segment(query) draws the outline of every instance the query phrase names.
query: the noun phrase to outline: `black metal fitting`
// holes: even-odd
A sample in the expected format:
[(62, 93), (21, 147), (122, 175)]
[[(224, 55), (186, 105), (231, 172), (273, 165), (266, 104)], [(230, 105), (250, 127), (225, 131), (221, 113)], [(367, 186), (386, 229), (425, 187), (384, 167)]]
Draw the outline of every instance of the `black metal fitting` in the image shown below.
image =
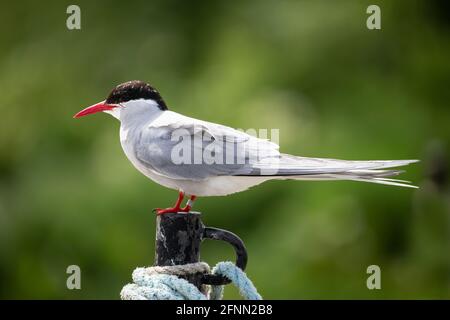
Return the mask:
[[(232, 245), (235, 250), (236, 256), (236, 265), (244, 271), (247, 263), (247, 252), (244, 243), (238, 236), (231, 232), (221, 229), (204, 226), (201, 220), (201, 214), (197, 212), (179, 213), (168, 213), (157, 216), (156, 230), (155, 265), (160, 266), (183, 265), (181, 264), (195, 263), (200, 261), (200, 244), (205, 239), (219, 240), (227, 242)], [(190, 282), (197, 286), (201, 290), (203, 284), (216, 285), (222, 285), (230, 283), (230, 280), (223, 276), (208, 274), (194, 274), (184, 277)]]

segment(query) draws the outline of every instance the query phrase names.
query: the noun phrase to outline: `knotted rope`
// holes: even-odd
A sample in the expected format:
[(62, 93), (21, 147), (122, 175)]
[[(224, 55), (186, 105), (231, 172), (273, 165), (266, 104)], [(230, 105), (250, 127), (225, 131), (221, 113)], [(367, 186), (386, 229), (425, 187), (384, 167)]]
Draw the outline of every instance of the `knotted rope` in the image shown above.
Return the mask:
[[(193, 275), (199, 273), (210, 273), (209, 265), (203, 262), (189, 264), (172, 266), (159, 266), (143, 268), (137, 268), (133, 271), (132, 278), (134, 283), (128, 284), (124, 286), (120, 294), (122, 300), (220, 300), (223, 296), (223, 286), (211, 286), (210, 294), (204, 294), (194, 285), (179, 276)], [(212, 269), (212, 274), (227, 277), (239, 290), (241, 296), (248, 300), (262, 300), (256, 289), (251, 281), (242, 270), (231, 262), (220, 262)]]

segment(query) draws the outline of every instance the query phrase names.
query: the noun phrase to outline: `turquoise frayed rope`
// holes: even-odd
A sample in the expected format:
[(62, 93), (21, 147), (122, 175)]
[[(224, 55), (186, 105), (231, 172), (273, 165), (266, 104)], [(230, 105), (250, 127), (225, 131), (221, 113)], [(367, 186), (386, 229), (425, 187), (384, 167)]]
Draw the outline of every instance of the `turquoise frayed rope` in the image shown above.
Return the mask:
[[(178, 276), (199, 273), (209, 273), (209, 266), (203, 262), (184, 265), (160, 267), (140, 268), (135, 269), (132, 276), (133, 283), (125, 285), (120, 294), (122, 300), (220, 300), (223, 296), (223, 286), (212, 286), (209, 295), (205, 295), (194, 285)], [(220, 262), (212, 269), (212, 274), (227, 277), (238, 288), (242, 297), (247, 300), (262, 300), (255, 287), (251, 281), (242, 270), (231, 262)]]

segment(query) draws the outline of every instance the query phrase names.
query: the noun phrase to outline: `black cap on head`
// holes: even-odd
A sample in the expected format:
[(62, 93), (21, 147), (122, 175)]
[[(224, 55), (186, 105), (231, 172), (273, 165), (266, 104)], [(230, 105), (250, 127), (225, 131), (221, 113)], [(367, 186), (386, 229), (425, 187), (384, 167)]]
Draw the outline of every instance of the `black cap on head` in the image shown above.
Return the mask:
[(136, 80), (123, 83), (114, 88), (109, 95), (106, 100), (106, 104), (117, 104), (125, 102), (132, 100), (147, 99), (151, 99), (155, 101), (158, 105), (161, 110), (168, 110), (167, 106), (163, 100), (161, 96), (157, 90), (148, 84), (142, 81)]

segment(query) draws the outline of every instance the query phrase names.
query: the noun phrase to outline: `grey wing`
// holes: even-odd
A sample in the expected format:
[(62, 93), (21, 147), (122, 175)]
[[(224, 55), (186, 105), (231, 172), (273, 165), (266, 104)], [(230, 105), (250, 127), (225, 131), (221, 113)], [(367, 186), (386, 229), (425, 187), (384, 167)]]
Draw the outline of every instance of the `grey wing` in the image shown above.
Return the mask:
[(295, 179), (341, 179), (365, 181), (388, 184), (404, 185), (386, 177), (399, 174), (399, 170), (384, 170), (389, 168), (407, 165), (417, 160), (358, 161), (348, 161), (344, 160), (300, 157), (279, 153), (277, 145), (267, 140), (260, 139), (228, 127), (205, 122), (199, 122), (190, 124), (175, 122), (146, 128), (135, 141), (135, 147), (136, 157), (143, 165), (157, 173), (173, 179), (181, 179), (198, 181), (217, 176), (254, 176), (291, 177)]
[(191, 125), (181, 124), (173, 124), (155, 127), (147, 127), (136, 141), (135, 149), (137, 159), (152, 170), (162, 175), (175, 179), (201, 180), (218, 176), (245, 175), (253, 175), (255, 170), (254, 165), (262, 158), (279, 156), (277, 145), (269, 141), (257, 138), (225, 126), (203, 122), (199, 124)]

